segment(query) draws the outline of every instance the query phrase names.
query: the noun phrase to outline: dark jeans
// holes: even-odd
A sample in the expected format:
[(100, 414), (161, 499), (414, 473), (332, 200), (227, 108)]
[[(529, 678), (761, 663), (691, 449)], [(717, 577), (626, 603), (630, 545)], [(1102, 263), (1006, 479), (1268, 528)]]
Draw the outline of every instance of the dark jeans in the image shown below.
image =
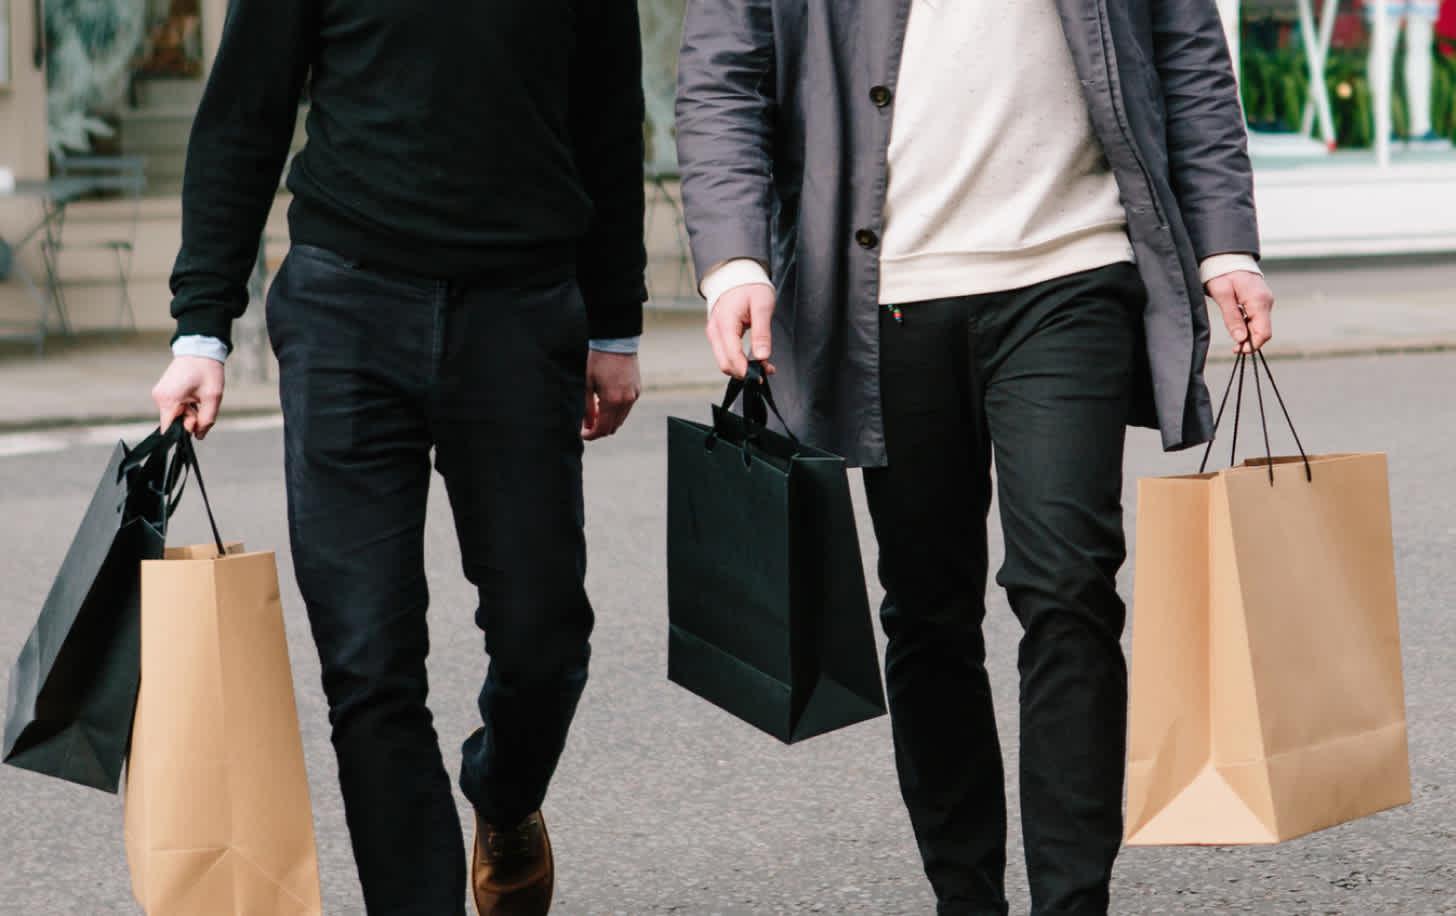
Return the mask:
[(575, 281), (557, 279), (533, 288), (512, 288), (379, 273), (318, 248), (293, 247), (272, 288), (268, 303), (269, 332), (280, 363), (290, 532), (295, 570), (320, 656), (346, 815), (369, 913), (459, 916), (465, 912), (465, 863), (459, 818), (427, 704), (427, 594), (423, 541), (431, 453), (447, 485), (466, 577), (479, 590), (478, 622), (491, 660), (478, 701), (483, 727), (465, 741), (461, 788), (483, 818), (510, 826), (541, 806), (587, 676), (592, 613), (586, 594), (580, 426), (585, 404), (586, 317)]
[(1125, 553), (1121, 498), (1123, 447), (1144, 290), (1133, 266), (1116, 265), (1008, 293), (929, 301), (903, 306), (903, 324), (886, 313), (881, 322), (881, 372), (889, 464), (864, 474), (880, 555), (880, 575), (887, 592), (881, 618), (888, 637), (886, 676), (900, 786), (941, 914), (1005, 914), (1006, 811), (1003, 765), (989, 688), (982, 631), (988, 562), (986, 522), (992, 491), (990, 471), (994, 456), (1006, 555), (998, 579), (1025, 631), (1020, 646), (1022, 820), (1035, 916), (1107, 913), (1110, 872), (1120, 844), (1127, 672), (1119, 641), (1126, 613), (1114, 583)]

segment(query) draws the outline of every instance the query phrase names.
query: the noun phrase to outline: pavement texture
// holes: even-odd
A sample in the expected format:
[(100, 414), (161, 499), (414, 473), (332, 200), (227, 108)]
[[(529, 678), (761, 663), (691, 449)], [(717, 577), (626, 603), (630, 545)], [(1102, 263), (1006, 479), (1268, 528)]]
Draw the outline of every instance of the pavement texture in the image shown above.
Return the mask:
[[(1456, 348), (1456, 259), (1384, 260), (1372, 262), (1290, 262), (1266, 267), (1276, 295), (1275, 337), (1265, 351), (1270, 358), (1310, 358), (1379, 353), (1419, 352)], [(169, 359), (166, 334), (154, 332), (119, 336), (52, 337), (46, 355), (37, 357), (29, 345), (0, 343), (0, 433), (144, 419), (151, 415), (150, 390)], [(648, 308), (640, 356), (645, 389), (659, 391), (722, 384), (703, 333), (703, 312), (699, 301), (674, 300), (670, 306)], [(277, 412), (276, 373), (266, 352), (254, 361), (258, 369), (243, 369), (237, 356), (230, 362), (223, 416)], [(1231, 347), (1220, 316), (1214, 315), (1210, 363), (1231, 359)]]
[[(883, 717), (788, 748), (666, 681), (665, 418), (706, 418), (716, 389), (665, 391), (671, 363), (647, 350), (643, 372), (662, 375), (617, 437), (589, 446), (586, 465), (590, 589), (598, 614), (592, 677), (546, 809), (558, 855), (557, 913), (567, 916), (841, 913), (930, 914), (934, 909), (896, 787), (888, 723)], [(1279, 361), (1273, 366), (1304, 443), (1312, 452), (1385, 451), (1389, 457), (1414, 796), (1413, 804), (1274, 847), (1126, 849), (1116, 869), (1112, 912), (1121, 916), (1263, 914), (1270, 916), (1437, 916), (1456, 913), (1456, 711), (1451, 672), (1456, 670), (1456, 522), (1451, 509), (1456, 481), (1456, 352)], [(316, 656), (291, 572), (283, 492), (281, 434), (275, 417), (258, 416), (227, 421), (199, 448), (225, 537), (276, 551), (311, 788), (327, 914), (364, 914), (341, 807)], [(0, 772), (0, 915), (132, 914), (119, 798), (5, 767)], [(0, 680), (26, 637), (113, 443), (146, 434), (142, 425), (0, 436), (0, 578)], [(486, 665), (442, 489), (436, 482), (425, 543), (432, 603), (431, 701), (448, 767), (458, 767), (460, 741), (475, 726), (474, 698)], [(1001, 591), (988, 596), (988, 661), (1006, 757), (1012, 818), (1007, 877), (1013, 915), (1029, 910), (1017, 818), (1016, 647), (1020, 632)], [(1133, 529), (1137, 478), (1195, 471), (1197, 453), (1164, 454), (1152, 432), (1134, 429), (1128, 436), (1126, 508)], [(142, 400), (161, 361), (153, 351), (66, 389)], [(200, 504), (191, 494), (173, 531), (174, 545), (207, 540)], [(852, 477), (866, 570), (875, 569), (875, 548), (856, 473)], [(702, 356), (695, 317), (680, 334), (684, 360), (696, 364)], [(1281, 426), (1271, 422), (1276, 454), (1293, 448)], [(992, 513), (992, 565), (1000, 562), (1001, 538)], [(1210, 368), (1210, 386), (1221, 388), (1227, 365)], [(1120, 578), (1123, 595), (1131, 599), (1132, 563)], [(19, 395), (2, 375), (8, 411)], [(870, 581), (870, 599), (876, 606), (883, 593)]]

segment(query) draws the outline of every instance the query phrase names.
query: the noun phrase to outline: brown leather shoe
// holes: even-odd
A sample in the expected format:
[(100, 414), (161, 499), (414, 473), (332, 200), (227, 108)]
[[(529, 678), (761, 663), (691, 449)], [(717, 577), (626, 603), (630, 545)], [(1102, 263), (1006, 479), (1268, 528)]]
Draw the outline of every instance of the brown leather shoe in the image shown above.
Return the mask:
[(514, 827), (499, 829), (487, 823), (477, 813), (472, 868), (472, 886), (475, 905), (480, 916), (545, 916), (550, 908), (554, 885), (554, 863), (549, 837), (539, 810)]

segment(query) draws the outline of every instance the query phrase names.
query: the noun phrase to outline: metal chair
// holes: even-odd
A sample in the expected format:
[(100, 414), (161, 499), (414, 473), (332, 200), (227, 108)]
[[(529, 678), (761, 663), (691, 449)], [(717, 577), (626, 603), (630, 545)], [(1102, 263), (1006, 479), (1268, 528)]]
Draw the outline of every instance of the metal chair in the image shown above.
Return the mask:
[(63, 333), (70, 333), (70, 327), (59, 269), (60, 252), (67, 249), (90, 249), (111, 251), (114, 260), (119, 291), (119, 302), (115, 329), (136, 331), (136, 322), (128, 286), (133, 263), (140, 212), (141, 195), (146, 183), (146, 159), (135, 156), (57, 156), (54, 162), (54, 176), (86, 179), (93, 191), (117, 194), (129, 202), (129, 218), (122, 236), (73, 242), (64, 240), (65, 208), (61, 209), (53, 223), (47, 230), (41, 246), (47, 277)]

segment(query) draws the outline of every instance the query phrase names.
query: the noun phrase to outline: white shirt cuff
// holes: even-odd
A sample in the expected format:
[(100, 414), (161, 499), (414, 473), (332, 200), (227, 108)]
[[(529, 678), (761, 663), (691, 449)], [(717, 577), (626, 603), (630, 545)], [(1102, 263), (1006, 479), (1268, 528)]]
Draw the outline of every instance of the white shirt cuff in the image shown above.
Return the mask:
[(1226, 253), (1209, 256), (1200, 263), (1200, 281), (1205, 284), (1220, 276), (1239, 271), (1246, 271), (1262, 275), (1262, 271), (1256, 259), (1247, 253)]
[(637, 355), (640, 344), (640, 335), (631, 337), (604, 339), (594, 339), (589, 342), (590, 349), (598, 352), (621, 355)]
[(700, 284), (700, 290), (706, 299), (708, 312), (711, 312), (718, 299), (726, 292), (740, 286), (754, 284), (763, 284), (773, 287), (773, 283), (765, 266), (759, 261), (749, 258), (735, 258), (718, 264), (705, 274)]
[(203, 335), (185, 335), (177, 338), (172, 345), (173, 356), (188, 356), (210, 358), (225, 363), (230, 350), (220, 339)]

